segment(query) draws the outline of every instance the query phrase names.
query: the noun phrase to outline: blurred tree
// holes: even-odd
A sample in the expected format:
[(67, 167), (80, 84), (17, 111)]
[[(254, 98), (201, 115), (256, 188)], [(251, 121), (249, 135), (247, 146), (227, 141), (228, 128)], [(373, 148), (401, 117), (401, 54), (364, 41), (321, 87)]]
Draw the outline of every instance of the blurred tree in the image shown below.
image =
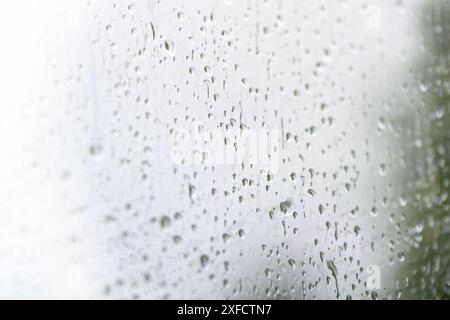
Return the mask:
[(449, 218), (450, 201), (449, 196), (450, 174), (450, 132), (449, 128), (450, 114), (450, 49), (449, 45), (450, 29), (450, 2), (446, 0), (426, 1), (423, 8), (422, 35), (423, 51), (420, 55), (418, 78), (422, 81), (418, 84), (420, 101), (406, 118), (413, 133), (409, 140), (406, 154), (410, 155), (406, 168), (411, 169), (406, 172), (404, 189), (410, 196), (411, 201), (408, 205), (408, 210), (411, 215), (409, 228), (406, 236), (410, 250), (407, 255), (405, 267), (401, 269), (400, 281), (397, 285), (401, 293), (400, 298), (428, 299), (446, 299), (450, 298), (450, 274), (449, 265), (450, 241)]

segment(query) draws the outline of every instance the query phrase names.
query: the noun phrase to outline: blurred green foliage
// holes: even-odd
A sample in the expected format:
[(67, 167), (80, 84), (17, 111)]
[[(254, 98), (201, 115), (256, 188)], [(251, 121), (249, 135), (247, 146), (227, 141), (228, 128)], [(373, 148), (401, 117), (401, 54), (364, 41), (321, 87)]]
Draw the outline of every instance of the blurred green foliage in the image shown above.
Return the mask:
[(427, 299), (448, 299), (450, 295), (450, 273), (449, 266), (450, 246), (449, 217), (450, 201), (449, 197), (450, 175), (450, 132), (449, 128), (450, 110), (450, 2), (446, 0), (426, 1), (422, 13), (422, 40), (423, 46), (419, 62), (418, 75), (421, 80), (419, 84), (421, 95), (416, 109), (407, 118), (412, 129), (414, 141), (404, 141), (416, 147), (407, 149), (411, 151), (408, 168), (412, 169), (405, 176), (405, 189), (413, 200), (409, 207), (411, 218), (407, 218), (411, 228), (421, 230), (420, 237), (417, 241), (411, 241), (410, 251), (407, 256), (406, 265), (401, 271), (399, 287), (401, 294), (400, 298)]

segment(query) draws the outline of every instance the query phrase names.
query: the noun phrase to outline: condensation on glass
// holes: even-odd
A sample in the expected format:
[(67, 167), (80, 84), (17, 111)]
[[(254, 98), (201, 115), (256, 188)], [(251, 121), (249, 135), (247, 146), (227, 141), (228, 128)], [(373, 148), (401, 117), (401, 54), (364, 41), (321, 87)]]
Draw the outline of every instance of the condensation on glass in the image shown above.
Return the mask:
[(44, 1), (29, 2), (26, 10), (13, 0), (0, 3), (0, 32), (5, 46), (0, 54), (1, 84), (0, 144), (2, 152), (0, 176), (0, 298), (75, 298), (174, 299), (178, 298), (275, 299), (361, 299), (450, 298), (449, 234), (450, 134), (450, 4), (446, 1), (334, 1), (256, 0), (178, 1)]

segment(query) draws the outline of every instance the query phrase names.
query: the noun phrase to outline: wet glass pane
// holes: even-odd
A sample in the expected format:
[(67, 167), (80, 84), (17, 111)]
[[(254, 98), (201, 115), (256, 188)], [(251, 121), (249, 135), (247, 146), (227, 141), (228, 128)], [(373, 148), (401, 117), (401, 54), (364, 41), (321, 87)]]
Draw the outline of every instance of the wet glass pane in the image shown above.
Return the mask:
[(28, 1), (26, 10), (17, 0), (0, 2), (0, 34), (4, 45), (0, 53), (0, 143), (2, 154), (0, 171), (0, 298), (203, 299), (448, 299), (450, 294), (450, 115), (450, 5), (448, 1), (403, 0), (389, 1), (207, 0), (63, 1)]

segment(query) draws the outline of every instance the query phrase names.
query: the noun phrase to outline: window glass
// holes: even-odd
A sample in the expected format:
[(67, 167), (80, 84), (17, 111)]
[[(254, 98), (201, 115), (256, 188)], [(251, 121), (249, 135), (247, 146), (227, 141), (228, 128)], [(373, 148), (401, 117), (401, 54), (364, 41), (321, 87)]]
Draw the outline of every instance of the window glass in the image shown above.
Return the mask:
[(0, 298), (239, 299), (365, 299), (448, 298), (450, 293), (449, 249), (450, 119), (450, 6), (448, 1), (391, 1), (205, 0), (65, 1), (28, 1), (26, 10), (17, 0), (0, 2), (0, 33), (5, 46), (0, 53), (1, 84), (0, 129), (1, 162), (0, 176)]

